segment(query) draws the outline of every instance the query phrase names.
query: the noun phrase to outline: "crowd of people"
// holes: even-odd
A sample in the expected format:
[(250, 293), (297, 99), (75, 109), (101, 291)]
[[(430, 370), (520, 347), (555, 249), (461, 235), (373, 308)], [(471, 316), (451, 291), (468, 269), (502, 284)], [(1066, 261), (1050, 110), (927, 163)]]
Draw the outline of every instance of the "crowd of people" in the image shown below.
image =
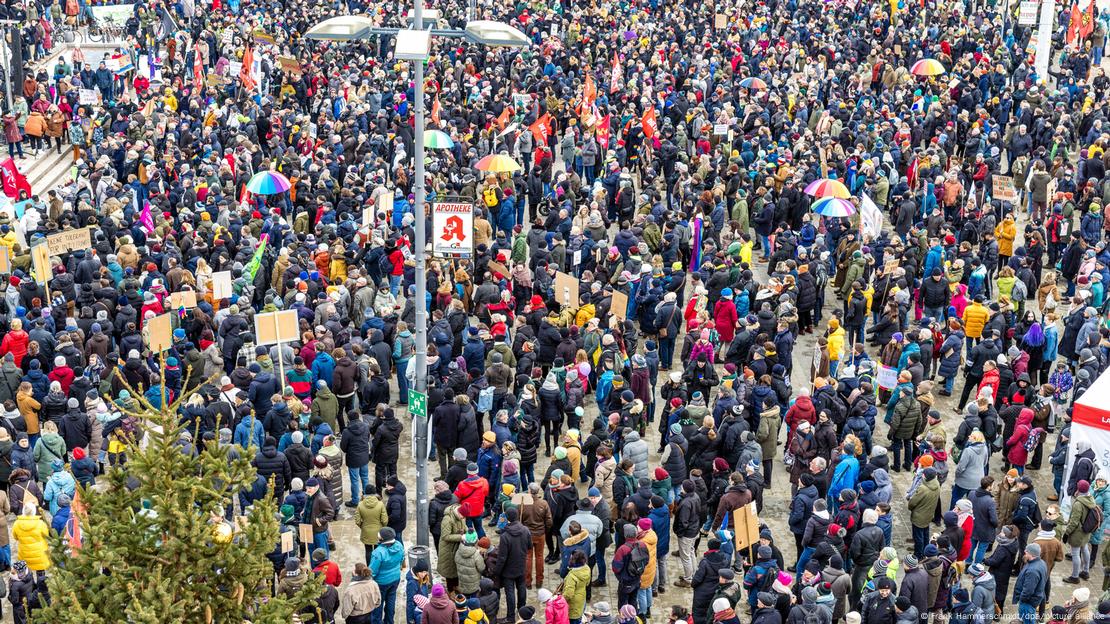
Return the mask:
[[(1110, 282), (1109, 82), (1101, 66), (1109, 18), (1093, 4), (1059, 4), (1047, 64), (1018, 3), (808, 1), (439, 3), (441, 26), (460, 27), (468, 18), (502, 20), (526, 33), (531, 46), (508, 49), (437, 40), (425, 69), (427, 123), (452, 141), (425, 151), (428, 200), (473, 203), (473, 253), (428, 259), (425, 302), (415, 300), (413, 66), (393, 57), (390, 35), (339, 45), (302, 36), (323, 18), (355, 12), (384, 27), (399, 26), (406, 7), (348, 3), (141, 1), (126, 24), (126, 45), (102, 59), (66, 56), (28, 71), (2, 121), (10, 155), (65, 145), (74, 155), (73, 179), (57, 189), (18, 189), (19, 210), (0, 211), (0, 239), (9, 267), (0, 305), (0, 568), (10, 570), (7, 598), (19, 624), (45, 601), (51, 536), (72, 533), (74, 492), (124, 463), (145, 426), (132, 414), (142, 401), (160, 409), (181, 395), (182, 452), (215, 442), (253, 459), (259, 480), (234, 503), (245, 508), (273, 493), (294, 551), (274, 551), (275, 592), (294, 594), (316, 573), (326, 589), (302, 621), (393, 624), (399, 594), (408, 624), (644, 624), (661, 621), (695, 624), (905, 624), (930, 621), (1110, 622), (1110, 548), (1098, 549), (1110, 527), (1110, 475), (1090, 439), (1071, 439), (1072, 405), (1110, 364), (1106, 283)], [(406, 470), (418, 305), (427, 310), (426, 411), (432, 427), (431, 560), (409, 563), (415, 504)], [(49, 55), (55, 28), (86, 17), (84, 4), (31, 2), (19, 10), (25, 59)], [(277, 346), (256, 344), (254, 314), (295, 309), (300, 339)], [(91, 247), (57, 253), (41, 275), (30, 249), (44, 235), (90, 227)], [(813, 185), (850, 195), (849, 213), (873, 206), (881, 218), (815, 213)], [(289, 178), (291, 190), (270, 196), (244, 191), (251, 176), (269, 169)], [(342, 561), (334, 523), (352, 521), (365, 557)], [(172, 345), (152, 353), (149, 322), (173, 314)], [(516, 160), (518, 171), (490, 172), (477, 164), (494, 153)], [(231, 271), (231, 295), (216, 297), (216, 273)], [(578, 293), (557, 292), (561, 273), (578, 279)], [(192, 308), (171, 296), (191, 289), (199, 302)], [(942, 72), (914, 69), (925, 58)]]

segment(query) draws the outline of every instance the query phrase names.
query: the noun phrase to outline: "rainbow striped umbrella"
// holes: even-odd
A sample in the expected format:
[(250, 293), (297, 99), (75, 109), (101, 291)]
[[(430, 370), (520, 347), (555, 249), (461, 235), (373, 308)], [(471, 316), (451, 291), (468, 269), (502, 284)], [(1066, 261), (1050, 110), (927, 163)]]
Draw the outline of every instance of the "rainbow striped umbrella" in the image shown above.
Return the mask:
[(758, 77), (749, 77), (740, 81), (739, 86), (745, 88), (753, 90), (764, 90), (768, 88), (767, 83)]
[(274, 195), (290, 190), (291, 184), (286, 176), (277, 171), (262, 171), (253, 175), (247, 184), (247, 190), (253, 194), (262, 195)]
[(480, 160), (476, 165), (477, 170), (493, 173), (509, 173), (522, 170), (522, 166), (510, 157), (506, 155), (497, 154), (488, 155)]
[(817, 200), (811, 206), (814, 212), (823, 216), (830, 217), (845, 217), (853, 215), (857, 212), (855, 207), (849, 200), (833, 197), (826, 197)]
[(851, 195), (846, 186), (841, 182), (835, 179), (819, 179), (812, 182), (805, 188), (804, 192), (811, 196), (819, 198), (833, 197), (843, 199), (848, 199)]
[(449, 149), (454, 147), (454, 142), (445, 132), (438, 130), (430, 130), (425, 133), (424, 142), (424, 147), (435, 149)]
[(945, 74), (947, 69), (937, 60), (929, 58), (925, 58), (918, 61), (913, 64), (910, 69), (911, 73), (917, 76), (935, 76)]

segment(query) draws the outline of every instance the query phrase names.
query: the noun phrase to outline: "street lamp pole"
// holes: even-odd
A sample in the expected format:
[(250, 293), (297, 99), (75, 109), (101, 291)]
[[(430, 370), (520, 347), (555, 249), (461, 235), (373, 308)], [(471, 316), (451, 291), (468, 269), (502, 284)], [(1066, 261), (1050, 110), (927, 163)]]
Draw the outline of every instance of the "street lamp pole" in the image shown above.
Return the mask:
[[(425, 252), (426, 242), (425, 178), (424, 165), (424, 134), (425, 130), (424, 107), (424, 62), (417, 59), (414, 63), (414, 152), (414, 204), (415, 290), (415, 367), (415, 390), (424, 394), (427, 389), (427, 370), (426, 363), (427, 341), (426, 264)], [(429, 544), (427, 455), (430, 413), (413, 419), (416, 451), (417, 545), (427, 548)], [(413, 0), (414, 30), (423, 30), (422, 0)], [(436, 452), (444, 452), (443, 448)]]

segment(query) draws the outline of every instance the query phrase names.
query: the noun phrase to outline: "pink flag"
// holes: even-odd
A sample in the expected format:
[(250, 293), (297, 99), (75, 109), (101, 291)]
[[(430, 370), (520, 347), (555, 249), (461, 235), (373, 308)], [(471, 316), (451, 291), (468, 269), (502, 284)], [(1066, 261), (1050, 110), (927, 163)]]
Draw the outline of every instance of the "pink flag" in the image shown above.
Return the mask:
[(149, 201), (144, 201), (144, 206), (139, 218), (140, 223), (149, 234), (153, 234), (155, 229), (151, 211), (151, 206)]

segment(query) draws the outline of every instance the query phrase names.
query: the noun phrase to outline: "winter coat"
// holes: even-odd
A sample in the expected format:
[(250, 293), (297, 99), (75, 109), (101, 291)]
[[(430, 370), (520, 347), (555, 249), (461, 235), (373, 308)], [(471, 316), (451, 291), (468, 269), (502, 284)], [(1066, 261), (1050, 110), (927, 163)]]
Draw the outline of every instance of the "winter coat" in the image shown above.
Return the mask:
[(363, 544), (376, 546), (379, 540), (378, 532), (388, 524), (388, 520), (385, 505), (381, 499), (376, 496), (364, 496), (360, 501), (355, 514), (355, 519), (356, 526), (360, 527), (360, 539)]
[(47, 570), (51, 565), (49, 557), (47, 540), (51, 530), (39, 515), (19, 515), (12, 527), (12, 537), (17, 541), (17, 548), (12, 554), (13, 561), (17, 559), (25, 561), (30, 569), (37, 572)]
[(458, 591), (465, 594), (474, 594), (478, 592), (480, 582), (485, 572), (485, 560), (474, 545), (462, 543), (454, 554), (454, 564), (456, 568), (456, 575), (459, 580)]

